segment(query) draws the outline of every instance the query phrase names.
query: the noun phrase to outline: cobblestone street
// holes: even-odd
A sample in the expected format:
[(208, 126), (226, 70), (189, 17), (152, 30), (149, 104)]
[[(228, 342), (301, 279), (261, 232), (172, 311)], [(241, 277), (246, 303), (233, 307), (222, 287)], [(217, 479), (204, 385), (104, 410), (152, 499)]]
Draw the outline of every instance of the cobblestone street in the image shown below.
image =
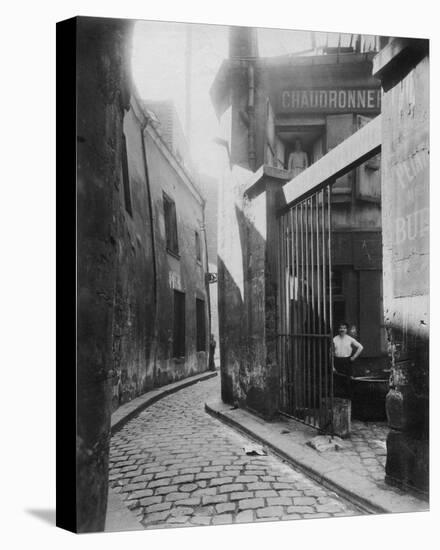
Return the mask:
[(245, 454), (244, 447), (253, 443), (249, 440), (210, 416), (204, 410), (204, 403), (219, 392), (219, 376), (184, 389), (159, 401), (142, 412), (112, 438), (110, 457), (110, 484), (123, 498), (127, 507), (135, 513), (146, 528), (198, 525), (211, 525), (258, 521), (303, 519), (360, 514), (351, 504), (292, 468), (273, 455), (251, 456)]
[(350, 457), (350, 461), (354, 463), (358, 472), (365, 476), (369, 477), (379, 484), (384, 486), (386, 455), (386, 438), (389, 431), (389, 428), (386, 422), (364, 422), (353, 420), (350, 438), (344, 441), (346, 448), (344, 451), (344, 457)]

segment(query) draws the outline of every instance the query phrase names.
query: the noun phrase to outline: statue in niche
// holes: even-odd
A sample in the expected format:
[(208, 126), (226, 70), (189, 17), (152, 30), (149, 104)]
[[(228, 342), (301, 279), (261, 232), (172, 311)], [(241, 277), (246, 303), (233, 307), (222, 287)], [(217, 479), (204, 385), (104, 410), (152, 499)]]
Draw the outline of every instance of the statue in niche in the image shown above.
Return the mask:
[(288, 161), (288, 170), (292, 172), (294, 178), (308, 167), (308, 160), (307, 153), (302, 150), (302, 144), (300, 139), (296, 139), (294, 145), (294, 150), (290, 153)]

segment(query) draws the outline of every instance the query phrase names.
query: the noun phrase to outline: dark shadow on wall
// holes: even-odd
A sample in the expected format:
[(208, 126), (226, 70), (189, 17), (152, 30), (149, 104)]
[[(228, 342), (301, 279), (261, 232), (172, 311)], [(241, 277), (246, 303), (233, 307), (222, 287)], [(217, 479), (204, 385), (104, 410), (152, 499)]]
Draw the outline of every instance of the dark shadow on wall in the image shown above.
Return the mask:
[[(272, 416), (273, 402), (276, 395), (271, 395), (270, 379), (272, 374), (268, 363), (267, 348), (266, 317), (268, 313), (267, 279), (266, 240), (245, 212), (236, 207), (235, 212), (238, 223), (242, 256), (243, 284), (243, 324), (244, 336), (240, 356), (240, 362), (238, 377), (240, 404), (266, 417)], [(251, 207), (251, 203), (243, 208)], [(261, 215), (267, 215), (262, 211)]]
[[(244, 201), (243, 210), (235, 206), (235, 216), (238, 226), (239, 239), (236, 245), (241, 253), (232, 250), (228, 251), (228, 266), (219, 254), (218, 261), (219, 313), (221, 373), (223, 401), (232, 405), (247, 408), (266, 418), (271, 418), (277, 413), (278, 407), (279, 382), (278, 367), (276, 357), (277, 289), (276, 280), (276, 227), (275, 210), (271, 203), (277, 198), (272, 195), (267, 198), (270, 215), (267, 226), (267, 236), (270, 240), (270, 247), (254, 222), (257, 215), (266, 216), (266, 202), (259, 210), (254, 208), (255, 204)], [(242, 272), (243, 278), (242, 290), (230, 271)], [(234, 257), (236, 262), (240, 261), (240, 265), (233, 265)], [(266, 220), (261, 220), (263, 226)]]
[[(117, 250), (115, 237), (117, 230), (115, 219), (120, 202), (118, 191), (120, 185), (123, 118), (130, 97), (129, 54), (132, 26), (130, 21), (89, 17), (81, 18), (77, 20), (77, 118), (77, 368), (77, 404), (76, 503), (77, 509), (76, 528), (78, 532), (104, 531), (108, 488), (108, 457), (110, 433), (111, 381), (113, 374), (112, 329), (113, 319), (113, 302), (116, 277)], [(64, 496), (60, 491), (57, 500)]]
[(241, 291), (230, 272), (219, 255), (218, 260), (218, 283), (219, 287), (218, 300), (219, 324), (219, 333), (221, 389), (221, 397), (224, 402), (233, 405), (238, 405), (238, 400), (237, 391), (235, 384), (241, 361), (241, 351), (244, 346), (244, 341), (245, 331), (243, 330), (244, 304)]
[(391, 429), (387, 439), (387, 449), (386, 478), (387, 482), (405, 488), (413, 488), (427, 495), (429, 494), (429, 341), (426, 326), (422, 325), (419, 331), (404, 329), (400, 326), (394, 326), (390, 324), (387, 328), (391, 351), (391, 365), (390, 388), (386, 398), (386, 409), (388, 422)]

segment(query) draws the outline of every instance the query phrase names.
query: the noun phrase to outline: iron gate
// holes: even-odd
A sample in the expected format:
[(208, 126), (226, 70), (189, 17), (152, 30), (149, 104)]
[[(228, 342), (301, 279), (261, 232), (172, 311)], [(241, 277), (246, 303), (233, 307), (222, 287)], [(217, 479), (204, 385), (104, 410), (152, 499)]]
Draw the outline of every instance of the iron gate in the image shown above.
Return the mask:
[(280, 412), (326, 432), (333, 433), (333, 388), (331, 343), (332, 335), (331, 226), (331, 184), (307, 197), (294, 202), (279, 216), (280, 244), (279, 256), (280, 274), (278, 297), (279, 314), (278, 321), (278, 347), (280, 370)]

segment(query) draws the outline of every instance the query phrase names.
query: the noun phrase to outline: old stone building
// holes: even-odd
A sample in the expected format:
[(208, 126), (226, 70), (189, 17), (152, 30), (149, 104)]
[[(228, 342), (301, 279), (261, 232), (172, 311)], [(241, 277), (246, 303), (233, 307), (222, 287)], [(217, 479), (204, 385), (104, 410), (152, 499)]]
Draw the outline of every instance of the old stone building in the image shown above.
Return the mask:
[(388, 481), (416, 488), (427, 493), (429, 488), (429, 230), (429, 40), (401, 39), (393, 38), (374, 60), (374, 74), (381, 79), (384, 94), (382, 111), (383, 215), (384, 317), (390, 345), (391, 367), (390, 390), (387, 397), (387, 414), (391, 429), (387, 442), (388, 449), (386, 471)]
[[(57, 433), (64, 468), (76, 476), (71, 493), (65, 494), (59, 481), (57, 524), (78, 532), (103, 531), (108, 491), (108, 458), (111, 412), (122, 404), (151, 389), (207, 370), (210, 331), (207, 246), (205, 231), (205, 201), (192, 175), (184, 136), (172, 105), (166, 103), (145, 105), (137, 96), (130, 71), (133, 21), (79, 17), (57, 24), (58, 57), (57, 112), (60, 143), (57, 152), (57, 166), (73, 166), (69, 173), (59, 172), (58, 178), (63, 188), (74, 189), (75, 195), (57, 217), (64, 222), (69, 218), (68, 231), (78, 228), (72, 238), (74, 259), (76, 301), (73, 305), (63, 296), (59, 311), (76, 319), (74, 367), (59, 379), (60, 395), (73, 413), (71, 424), (61, 426)], [(64, 413), (62, 403), (58, 410), (61, 419)], [(60, 447), (67, 444), (68, 452)]]
[[(58, 482), (59, 525), (82, 532), (103, 531), (108, 490), (108, 458), (111, 412), (146, 391), (208, 370), (210, 322), (209, 272), (218, 271), (218, 313), (222, 400), (248, 409), (269, 420), (282, 413), (325, 432), (337, 433), (334, 422), (335, 398), (331, 342), (336, 322), (346, 318), (365, 349), (353, 372), (357, 378), (385, 376), (387, 420), (391, 429), (387, 441), (386, 481), (427, 493), (429, 484), (429, 214), (428, 41), (360, 37), (354, 47), (330, 49), (318, 55), (260, 58), (254, 29), (231, 28), (229, 58), (221, 67), (211, 92), (224, 134), (218, 141), (224, 162), (223, 181), (209, 184), (218, 206), (218, 247), (208, 241), (207, 231), (216, 221), (216, 211), (206, 211), (206, 201), (192, 173), (184, 136), (171, 103), (142, 101), (133, 88), (129, 69), (132, 22), (82, 17), (59, 24), (57, 35), (58, 49), (76, 48), (69, 64), (60, 55), (56, 68), (76, 91), (76, 101), (61, 87), (57, 92), (59, 121), (66, 111), (75, 122), (61, 138), (69, 147), (70, 182), (59, 159), (59, 182), (76, 193), (67, 210), (57, 213), (77, 229), (75, 263), (75, 304), (60, 295), (59, 310), (76, 314), (74, 368), (58, 379), (59, 411), (70, 406), (75, 417), (69, 426), (76, 436), (66, 452), (60, 445), (59, 478), (65, 469), (75, 473), (75, 490), (66, 495)], [(63, 500), (70, 505), (69, 521), (62, 521)], [(60, 422), (56, 432), (59, 442), (66, 425)], [(218, 251), (217, 265), (207, 261)], [(61, 344), (58, 361), (66, 354)]]
[[(373, 53), (345, 49), (344, 53), (332, 51), (323, 55), (293, 56), (262, 58), (258, 56), (255, 31), (251, 29), (231, 29), (230, 57), (221, 68), (211, 91), (214, 103), (225, 127), (225, 150), (229, 151), (222, 188), (219, 253), (219, 307), (224, 391), (228, 401), (239, 401), (262, 414), (271, 416), (279, 410), (279, 362), (275, 360), (280, 333), (279, 318), (281, 314), (277, 292), (279, 269), (276, 204), (268, 204), (268, 193), (261, 195), (269, 179), (276, 189), (291, 180), (295, 169), (288, 164), (298, 142), (308, 166), (312, 165), (379, 114), (381, 97), (380, 81), (372, 76)], [(332, 293), (331, 316), (336, 322), (347, 319), (365, 346), (363, 356), (356, 366), (356, 375), (380, 372), (386, 367), (386, 346), (382, 315), (381, 194), (380, 159), (379, 155), (339, 178), (331, 188), (331, 267)], [(274, 241), (268, 242), (272, 225)], [(273, 337), (273, 350), (268, 344)], [(305, 332), (313, 333), (311, 325)]]
[[(374, 43), (379, 51), (363, 52), (361, 47), (329, 50), (319, 55), (259, 57), (256, 30), (236, 27), (230, 32), (230, 55), (218, 73), (210, 94), (223, 126), (224, 175), (221, 187), (219, 218), (219, 317), (221, 356), (222, 400), (242, 406), (268, 419), (283, 413), (320, 430), (337, 432), (337, 376), (333, 374), (332, 340), (336, 324), (345, 319), (365, 350), (352, 369), (351, 406), (358, 418), (389, 420), (387, 479), (427, 491), (427, 327), (428, 323), (427, 174), (427, 58), (411, 40), (402, 56), (395, 42), (378, 36)], [(410, 199), (401, 186), (411, 189)]]
[[(147, 102), (147, 109), (133, 92), (129, 109), (124, 118), (124, 139), (122, 181), (119, 191), (121, 204), (116, 242), (118, 257), (113, 336), (114, 368), (116, 372), (113, 389), (113, 409), (148, 390), (206, 370), (208, 366), (209, 321), (208, 290), (206, 276), (208, 269), (204, 227), (204, 215), (205, 200), (176, 151), (185, 152), (182, 136), (179, 142), (173, 136), (179, 131), (174, 111), (166, 105), (154, 112), (155, 105)], [(174, 113), (174, 117), (165, 117), (164, 113)], [(164, 121), (164, 129), (161, 128), (161, 115)]]
[[(123, 126), (125, 113), (129, 109), (131, 84), (129, 68), (131, 21), (78, 17), (57, 24), (57, 71), (59, 75), (57, 94), (57, 119), (63, 122), (57, 127), (60, 137), (57, 153), (57, 165), (62, 171), (59, 175), (60, 190), (72, 189), (76, 195), (63, 203), (57, 214), (61, 227), (69, 233), (78, 229), (72, 236), (72, 254), (77, 253), (70, 267), (77, 277), (74, 281), (76, 299), (73, 303), (66, 297), (73, 289), (65, 287), (59, 296), (60, 312), (69, 323), (62, 328), (67, 332), (72, 329), (75, 366), (64, 368), (66, 351), (70, 335), (61, 339), (59, 364), (63, 365), (62, 376), (56, 377), (61, 397), (58, 401), (57, 441), (65, 445), (60, 451), (57, 472), (62, 480), (57, 482), (57, 525), (80, 532), (102, 531), (104, 527), (108, 485), (108, 448), (110, 435), (111, 389), (114, 376), (113, 320), (118, 254), (117, 241), (122, 179)], [(73, 493), (64, 485), (66, 474), (75, 478)], [(73, 424), (65, 409), (75, 412)], [(64, 277), (64, 265), (58, 274)], [(66, 237), (62, 243), (66, 249)]]

